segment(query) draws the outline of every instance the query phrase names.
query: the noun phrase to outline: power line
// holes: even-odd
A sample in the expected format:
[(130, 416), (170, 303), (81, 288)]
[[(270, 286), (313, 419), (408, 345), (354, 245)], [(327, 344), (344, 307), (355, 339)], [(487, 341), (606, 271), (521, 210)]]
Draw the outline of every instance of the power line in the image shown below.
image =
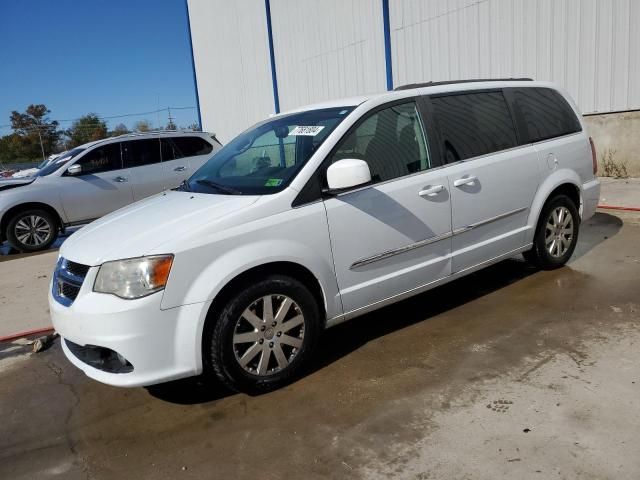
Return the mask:
[[(167, 107), (151, 111), (135, 113), (129, 113), (116, 115), (106, 116), (102, 116), (96, 115), (99, 120), (110, 120), (120, 118), (125, 118), (137, 116), (149, 115), (162, 112), (168, 112), (172, 109), (177, 110), (182, 110), (195, 109), (195, 106), (184, 106), (180, 107)], [(71, 119), (65, 119), (55, 120), (59, 123), (66, 122), (74, 122), (80, 120), (82, 117)], [(24, 129), (33, 128), (35, 129), (40, 128), (53, 128), (49, 125), (35, 126), (27, 127)], [(5, 125), (0, 125), (0, 128), (11, 128), (12, 126), (10, 123)]]

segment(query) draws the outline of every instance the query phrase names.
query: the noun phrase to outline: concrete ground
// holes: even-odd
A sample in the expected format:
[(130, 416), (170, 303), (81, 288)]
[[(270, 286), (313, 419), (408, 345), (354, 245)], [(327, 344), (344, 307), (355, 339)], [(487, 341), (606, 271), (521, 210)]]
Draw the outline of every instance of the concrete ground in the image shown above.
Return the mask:
[(27, 354), (25, 346), (0, 343), (0, 478), (159, 478), (277, 479), (281, 478), (454, 479), (640, 479), (640, 444), (637, 431), (640, 424), (640, 214), (600, 213), (583, 225), (578, 248), (569, 266), (550, 272), (535, 271), (518, 259), (506, 261), (461, 280), (328, 330), (312, 370), (304, 378), (279, 391), (256, 397), (227, 392), (217, 384), (199, 379), (182, 381), (148, 389), (119, 389), (92, 382), (65, 360), (58, 344), (40, 354)]
[(601, 191), (600, 204), (604, 205), (624, 207), (640, 208), (640, 178), (617, 179), (611, 178), (601, 178)]
[(54, 244), (50, 250), (31, 254), (21, 254), (11, 251), (7, 244), (0, 246), (0, 337), (29, 330), (51, 326), (47, 301), (48, 286), (57, 260), (58, 250), (61, 245), (76, 228), (66, 234), (60, 237)]

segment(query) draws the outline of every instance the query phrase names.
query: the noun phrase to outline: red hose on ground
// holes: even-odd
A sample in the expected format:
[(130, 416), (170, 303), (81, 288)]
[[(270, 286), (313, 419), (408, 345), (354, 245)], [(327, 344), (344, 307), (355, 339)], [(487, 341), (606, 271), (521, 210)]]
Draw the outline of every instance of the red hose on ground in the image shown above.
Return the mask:
[(50, 332), (53, 331), (53, 327), (46, 327), (44, 328), (35, 329), (4, 336), (0, 336), (0, 342), (12, 341), (17, 339), (32, 335)]
[(624, 207), (618, 206), (602, 205), (598, 205), (597, 208), (604, 209), (616, 210), (631, 211), (640, 211), (640, 207)]

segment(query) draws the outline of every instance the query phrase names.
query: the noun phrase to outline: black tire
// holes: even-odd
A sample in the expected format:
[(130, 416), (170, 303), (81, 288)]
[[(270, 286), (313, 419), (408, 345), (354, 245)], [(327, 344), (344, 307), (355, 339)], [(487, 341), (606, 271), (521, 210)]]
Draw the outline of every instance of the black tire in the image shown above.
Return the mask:
[[(11, 247), (21, 252), (34, 252), (48, 249), (57, 239), (59, 232), (59, 224), (56, 217), (46, 210), (40, 209), (32, 209), (19, 212), (13, 215), (7, 224), (7, 229), (5, 233), (7, 240)], [(31, 234), (24, 238), (25, 226), (33, 226), (34, 222), (38, 229), (37, 236)]]
[[(320, 310), (317, 301), (310, 291), (299, 280), (283, 275), (272, 275), (237, 289), (238, 293), (231, 297), (215, 317), (208, 320), (211, 324), (205, 330), (203, 346), (205, 366), (214, 372), (220, 381), (233, 390), (253, 394), (259, 394), (279, 388), (293, 381), (306, 367), (318, 341), (321, 329)], [(273, 327), (263, 320), (269, 316), (265, 312), (264, 297), (270, 297), (274, 317), (287, 296), (293, 302), (288, 309), (288, 315), (282, 319), (286, 322), (303, 315), (302, 336), (299, 327), (281, 332), (276, 331), (287, 329), (279, 324)], [(243, 315), (251, 306), (256, 314), (254, 321), (262, 320), (261, 327), (250, 324)], [(244, 367), (240, 364), (242, 355), (248, 355), (250, 349), (257, 349), (252, 361)], [(243, 343), (234, 343), (234, 335), (246, 332), (252, 336), (250, 341)], [(289, 364), (282, 368), (276, 354), (276, 348), (284, 355)], [(296, 348), (284, 343), (294, 337), (298, 342), (301, 335), (301, 347)], [(259, 375), (260, 364), (266, 356), (266, 367), (273, 366), (270, 370)], [(255, 340), (256, 335), (261, 338)]]
[[(523, 253), (524, 258), (530, 263), (544, 270), (551, 270), (559, 268), (566, 264), (571, 257), (575, 249), (578, 238), (580, 223), (580, 218), (578, 210), (572, 199), (565, 195), (560, 194), (549, 199), (544, 206), (541, 212), (536, 230), (532, 249)], [(547, 246), (547, 236), (553, 236), (554, 232), (547, 227), (549, 222), (552, 222), (552, 216), (557, 210), (562, 208), (566, 209), (571, 215), (572, 233), (569, 238), (560, 230), (558, 234), (563, 236), (563, 240), (568, 242), (568, 246), (556, 246), (556, 254), (552, 254), (549, 249), (551, 245)]]

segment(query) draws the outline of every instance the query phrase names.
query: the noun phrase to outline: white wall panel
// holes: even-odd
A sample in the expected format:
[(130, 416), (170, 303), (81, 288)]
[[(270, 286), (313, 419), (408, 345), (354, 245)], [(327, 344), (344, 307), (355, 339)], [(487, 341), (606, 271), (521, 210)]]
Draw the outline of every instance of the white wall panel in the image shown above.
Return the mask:
[[(585, 113), (640, 109), (640, 0), (391, 0), (390, 5), (391, 45), (394, 85), (433, 80), (496, 77), (529, 77), (557, 82), (570, 92)], [(281, 110), (285, 110), (309, 103), (385, 90), (386, 78), (381, 0), (271, 0), (271, 7), (275, 52)], [(274, 107), (264, 1), (188, 0), (203, 127), (227, 141), (244, 128), (274, 112)]]
[(267, 117), (274, 109), (264, 0), (245, 0), (238, 2), (219, 0), (188, 0), (196, 73), (203, 126), (204, 130), (215, 132), (222, 142), (226, 142), (252, 124)]
[(390, 2), (391, 34), (395, 85), (434, 80), (523, 76), (554, 81), (567, 88), (585, 113), (640, 109), (640, 0), (396, 0)]
[(384, 90), (386, 83), (384, 56), (384, 41), (382, 23), (381, 2), (377, 0), (272, 0), (271, 5), (273, 36), (281, 111), (307, 104), (336, 98), (352, 96)]

